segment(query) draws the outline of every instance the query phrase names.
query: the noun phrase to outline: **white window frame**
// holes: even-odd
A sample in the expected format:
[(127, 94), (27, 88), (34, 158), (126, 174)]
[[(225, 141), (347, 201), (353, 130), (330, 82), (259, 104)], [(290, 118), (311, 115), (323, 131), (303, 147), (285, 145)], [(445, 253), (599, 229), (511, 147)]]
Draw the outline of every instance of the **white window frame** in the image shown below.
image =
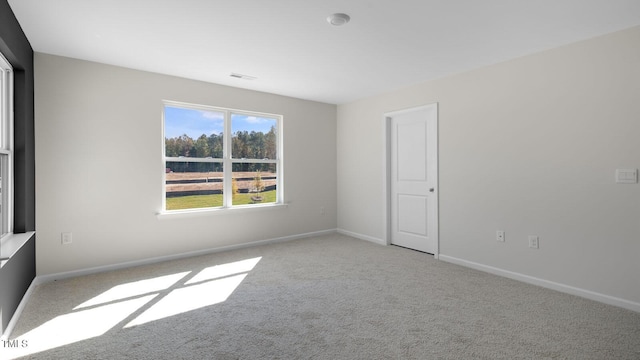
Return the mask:
[(1, 209), (0, 214), (1, 219), (0, 230), (0, 238), (4, 238), (12, 234), (13, 228), (13, 201), (14, 197), (13, 190), (14, 185), (13, 162), (13, 155), (14, 121), (13, 116), (14, 112), (13, 105), (14, 93), (13, 70), (11, 65), (1, 53), (0, 55), (0, 100), (2, 103), (0, 107), (0, 152), (1, 156), (6, 157), (7, 161), (3, 163), (0, 176), (1, 191), (0, 202)]
[[(283, 133), (282, 129), (283, 115), (242, 110), (166, 100), (162, 100), (162, 208), (158, 215), (171, 214), (198, 213), (225, 210), (255, 208), (265, 208), (284, 205), (283, 166)], [(217, 158), (167, 157), (165, 151), (165, 106), (224, 113), (223, 148), (223, 158)], [(179, 210), (166, 210), (166, 161), (177, 161), (221, 163), (223, 168), (223, 205), (219, 207), (195, 208)], [(233, 114), (270, 118), (276, 120), (276, 159), (256, 159), (232, 158), (232, 135), (231, 118)], [(232, 171), (234, 163), (261, 163), (276, 164), (276, 199), (275, 203), (232, 205)]]

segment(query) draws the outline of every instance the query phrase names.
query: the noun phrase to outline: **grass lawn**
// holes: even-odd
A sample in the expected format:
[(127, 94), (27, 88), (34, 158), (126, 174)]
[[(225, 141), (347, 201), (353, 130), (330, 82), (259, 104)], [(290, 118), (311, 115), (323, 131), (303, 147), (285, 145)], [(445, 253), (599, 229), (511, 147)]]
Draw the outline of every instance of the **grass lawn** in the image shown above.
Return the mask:
[[(222, 206), (223, 198), (223, 194), (215, 194), (211, 195), (196, 195), (168, 198), (166, 200), (166, 210), (175, 210), (199, 208), (219, 207)], [(268, 203), (272, 203), (276, 202), (276, 190), (272, 190), (261, 193), (263, 200), (259, 202), (255, 202), (250, 198), (256, 194), (242, 193), (236, 194), (233, 199), (233, 205), (240, 205)]]

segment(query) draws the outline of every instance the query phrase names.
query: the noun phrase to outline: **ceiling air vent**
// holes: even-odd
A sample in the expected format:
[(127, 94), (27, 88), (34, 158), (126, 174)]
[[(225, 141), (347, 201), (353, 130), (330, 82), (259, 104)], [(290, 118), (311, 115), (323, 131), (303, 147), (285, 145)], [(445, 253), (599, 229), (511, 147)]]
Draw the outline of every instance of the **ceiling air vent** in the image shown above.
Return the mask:
[(257, 79), (256, 77), (252, 76), (235, 73), (231, 73), (230, 76), (236, 78), (247, 80), (253, 80)]

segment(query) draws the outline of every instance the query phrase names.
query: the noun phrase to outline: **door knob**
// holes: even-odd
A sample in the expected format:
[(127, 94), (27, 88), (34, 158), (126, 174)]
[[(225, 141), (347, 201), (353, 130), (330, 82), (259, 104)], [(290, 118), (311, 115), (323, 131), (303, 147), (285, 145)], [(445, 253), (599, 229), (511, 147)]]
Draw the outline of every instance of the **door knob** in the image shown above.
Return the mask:
[(434, 188), (430, 188), (429, 191), (433, 193), (434, 192)]

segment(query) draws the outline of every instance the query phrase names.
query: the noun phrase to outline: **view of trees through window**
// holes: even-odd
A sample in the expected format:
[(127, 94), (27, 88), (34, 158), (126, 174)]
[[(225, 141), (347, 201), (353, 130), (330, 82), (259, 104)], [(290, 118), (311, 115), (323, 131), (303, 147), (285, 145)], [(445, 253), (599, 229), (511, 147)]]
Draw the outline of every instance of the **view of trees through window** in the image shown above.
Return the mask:
[(182, 210), (189, 209), (272, 203), (278, 202), (277, 191), (279, 161), (278, 156), (278, 119), (267, 115), (243, 113), (222, 109), (183, 107), (165, 104), (164, 118), (165, 122), (165, 188), (166, 210)]

